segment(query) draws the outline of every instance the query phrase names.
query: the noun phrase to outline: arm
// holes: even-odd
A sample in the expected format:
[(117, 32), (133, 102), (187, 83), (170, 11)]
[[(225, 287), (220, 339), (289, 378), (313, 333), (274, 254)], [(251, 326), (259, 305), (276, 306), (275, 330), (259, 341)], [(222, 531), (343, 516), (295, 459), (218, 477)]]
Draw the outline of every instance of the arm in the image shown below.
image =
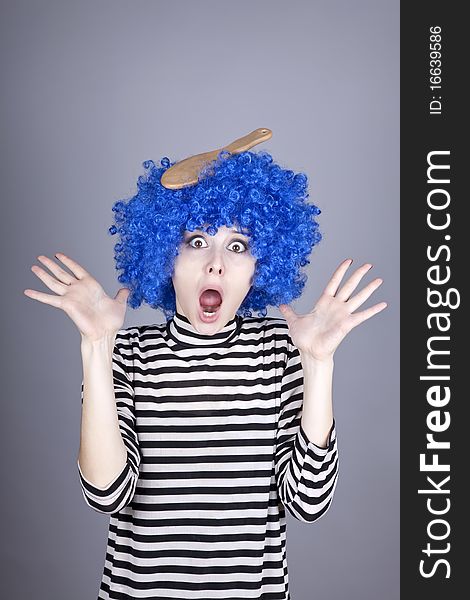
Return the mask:
[(56, 258), (68, 267), (70, 272), (64, 270), (48, 257), (41, 255), (37, 257), (55, 277), (35, 265), (31, 269), (55, 294), (47, 294), (34, 290), (25, 290), (25, 294), (41, 302), (63, 310), (74, 322), (83, 338), (81, 347), (83, 366), (81, 431), (79, 457), (77, 462), (83, 494), (88, 505), (97, 511), (111, 514), (120, 510), (132, 500), (138, 476), (140, 457), (135, 425), (132, 383), (127, 374), (125, 362), (115, 342), (117, 337), (121, 346), (126, 342), (126, 330), (122, 336), (118, 335), (123, 323), (130, 289), (121, 287), (114, 299), (106, 294), (100, 284), (78, 263), (62, 253), (56, 253)]
[[(324, 447), (317, 444), (310, 436), (322, 428), (329, 417), (328, 400), (331, 404), (330, 385), (331, 370), (312, 380), (310, 372), (306, 371), (305, 382), (300, 354), (297, 348), (289, 344), (288, 360), (282, 379), (275, 465), (277, 485), (280, 497), (284, 505), (295, 518), (304, 522), (313, 522), (325, 514), (331, 503), (336, 485), (338, 472), (338, 456), (335, 425), (333, 416), (326, 436), (320, 433), (319, 438), (325, 441)], [(317, 416), (321, 417), (321, 410), (315, 410), (311, 395), (321, 390), (323, 385), (323, 396), (327, 400), (323, 418), (317, 428), (316, 422)]]
[(79, 455), (77, 463), (82, 491), (87, 504), (97, 512), (109, 514), (116, 513), (131, 502), (134, 495), (139, 472), (140, 456), (138, 440), (135, 428), (133, 389), (131, 381), (127, 373), (124, 359), (118, 347), (125, 342), (125, 338), (118, 334), (92, 342), (83, 339), (81, 347), (83, 365), (81, 433)]
[[(336, 483), (337, 469), (337, 456), (335, 426), (332, 407), (332, 389), (333, 357), (335, 350), (350, 330), (384, 309), (387, 305), (384, 301), (360, 312), (355, 312), (382, 282), (379, 278), (370, 283), (359, 293), (352, 295), (359, 282), (372, 265), (367, 263), (355, 272), (339, 290), (339, 284), (353, 259), (347, 259), (341, 263), (332, 276), (320, 298), (311, 311), (303, 315), (296, 314), (290, 306), (281, 303), (280, 310), (286, 319), (290, 336), (288, 347), (288, 360), (282, 383), (280, 429), (278, 436), (277, 469), (281, 499), (293, 514), (302, 520), (313, 521), (326, 512), (332, 497)], [(304, 413), (300, 419), (301, 407)]]
[(328, 436), (334, 422), (332, 402), (332, 386), (334, 362), (333, 357), (323, 360), (317, 360), (311, 357), (307, 354), (300, 353), (304, 380), (304, 394), (303, 411), (301, 423), (304, 430), (309, 439), (318, 446), (325, 447), (328, 445)]

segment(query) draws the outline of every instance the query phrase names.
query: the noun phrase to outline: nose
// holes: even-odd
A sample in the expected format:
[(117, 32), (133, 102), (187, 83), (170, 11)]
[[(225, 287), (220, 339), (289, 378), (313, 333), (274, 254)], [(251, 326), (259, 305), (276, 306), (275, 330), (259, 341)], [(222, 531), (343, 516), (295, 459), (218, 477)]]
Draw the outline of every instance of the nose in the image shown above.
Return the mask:
[(223, 275), (225, 271), (225, 268), (221, 257), (219, 253), (215, 252), (211, 257), (208, 262), (206, 269), (207, 274), (216, 275)]
[(224, 268), (221, 264), (221, 263), (213, 261), (213, 262), (208, 265), (207, 269), (207, 273), (209, 274), (222, 275), (224, 272)]
[(215, 267), (209, 267), (209, 269), (207, 272), (212, 274), (214, 273), (217, 275), (222, 275), (223, 271), (223, 267), (219, 267), (213, 266)]

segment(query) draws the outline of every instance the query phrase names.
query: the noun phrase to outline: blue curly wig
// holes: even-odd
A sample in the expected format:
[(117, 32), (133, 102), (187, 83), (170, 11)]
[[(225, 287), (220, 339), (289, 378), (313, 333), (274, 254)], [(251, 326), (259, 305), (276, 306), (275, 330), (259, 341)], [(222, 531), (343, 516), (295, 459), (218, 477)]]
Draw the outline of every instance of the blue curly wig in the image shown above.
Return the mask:
[(234, 155), (223, 149), (216, 159), (200, 172), (198, 184), (175, 190), (168, 189), (161, 185), (162, 174), (173, 165), (167, 157), (162, 158), (158, 168), (151, 159), (142, 163), (146, 173), (138, 178), (138, 193), (127, 201), (120, 200), (114, 203), (115, 223), (108, 230), (111, 235), (119, 234), (120, 242), (114, 245), (116, 270), (123, 270), (117, 280), (131, 290), (127, 303), (135, 309), (145, 302), (153, 308), (161, 309), (168, 321), (176, 311), (175, 292), (171, 278), (175, 259), (185, 230), (194, 231), (197, 227), (211, 235), (215, 235), (219, 226), (236, 227), (249, 237), (251, 254), (257, 259), (252, 287), (237, 311), (240, 315), (251, 317), (253, 309), (260, 316), (266, 316), (268, 307), (290, 302), (300, 296), (308, 278), (300, 269), (310, 263), (308, 256), (322, 237), (314, 217), (322, 212), (314, 204), (308, 204), (308, 179), (306, 175), (281, 168), (267, 151), (256, 153), (246, 151)]

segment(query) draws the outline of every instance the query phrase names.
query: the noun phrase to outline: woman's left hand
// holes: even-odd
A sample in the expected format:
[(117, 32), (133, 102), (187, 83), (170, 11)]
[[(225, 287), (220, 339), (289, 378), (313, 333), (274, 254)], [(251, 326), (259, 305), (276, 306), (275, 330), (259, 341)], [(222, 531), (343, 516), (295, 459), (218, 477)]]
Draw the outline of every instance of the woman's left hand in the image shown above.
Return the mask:
[(373, 265), (365, 264), (354, 272), (338, 292), (338, 288), (345, 273), (353, 260), (347, 259), (341, 263), (334, 273), (312, 311), (304, 315), (297, 315), (289, 305), (282, 304), (278, 307), (286, 319), (292, 341), (300, 352), (309, 356), (318, 361), (324, 361), (332, 358), (337, 347), (347, 334), (356, 326), (383, 310), (387, 306), (387, 302), (382, 302), (360, 312), (351, 314), (362, 305), (381, 284), (383, 280), (378, 278), (369, 283), (363, 290), (350, 297), (362, 278)]

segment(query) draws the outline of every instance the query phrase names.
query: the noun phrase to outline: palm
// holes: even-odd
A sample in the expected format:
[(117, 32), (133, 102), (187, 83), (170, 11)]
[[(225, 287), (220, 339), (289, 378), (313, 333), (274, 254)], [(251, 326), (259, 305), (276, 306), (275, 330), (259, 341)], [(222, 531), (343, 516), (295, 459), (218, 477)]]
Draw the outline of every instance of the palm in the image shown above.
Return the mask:
[(62, 297), (63, 309), (75, 323), (83, 335), (87, 337), (91, 337), (101, 331), (106, 332), (117, 330), (122, 326), (124, 320), (126, 309), (126, 305), (111, 298), (106, 294), (100, 284), (92, 278), (88, 278), (75, 282), (70, 288)]
[(126, 301), (129, 290), (121, 288), (114, 299), (109, 297), (104, 291), (102, 287), (89, 273), (73, 260), (63, 255), (58, 255), (62, 261), (72, 271), (73, 275), (60, 268), (56, 263), (46, 257), (38, 257), (51, 271), (55, 276), (55, 278), (42, 269), (36, 266), (33, 271), (56, 295), (47, 294), (33, 290), (25, 290), (25, 294), (44, 303), (60, 308), (73, 320), (83, 337), (91, 340), (95, 340), (116, 332), (123, 326), (127, 305)]
[(371, 265), (367, 264), (357, 270), (348, 280), (338, 292), (338, 287), (350, 263), (344, 260), (336, 270), (318, 301), (309, 313), (302, 315), (297, 315), (288, 305), (281, 305), (280, 309), (286, 318), (293, 343), (300, 351), (319, 360), (323, 360), (332, 356), (338, 346), (350, 330), (359, 324), (385, 308), (387, 304), (383, 302), (358, 313), (353, 313), (358, 307), (362, 305), (378, 286), (382, 283), (382, 279), (376, 279), (354, 296), (350, 296)]

